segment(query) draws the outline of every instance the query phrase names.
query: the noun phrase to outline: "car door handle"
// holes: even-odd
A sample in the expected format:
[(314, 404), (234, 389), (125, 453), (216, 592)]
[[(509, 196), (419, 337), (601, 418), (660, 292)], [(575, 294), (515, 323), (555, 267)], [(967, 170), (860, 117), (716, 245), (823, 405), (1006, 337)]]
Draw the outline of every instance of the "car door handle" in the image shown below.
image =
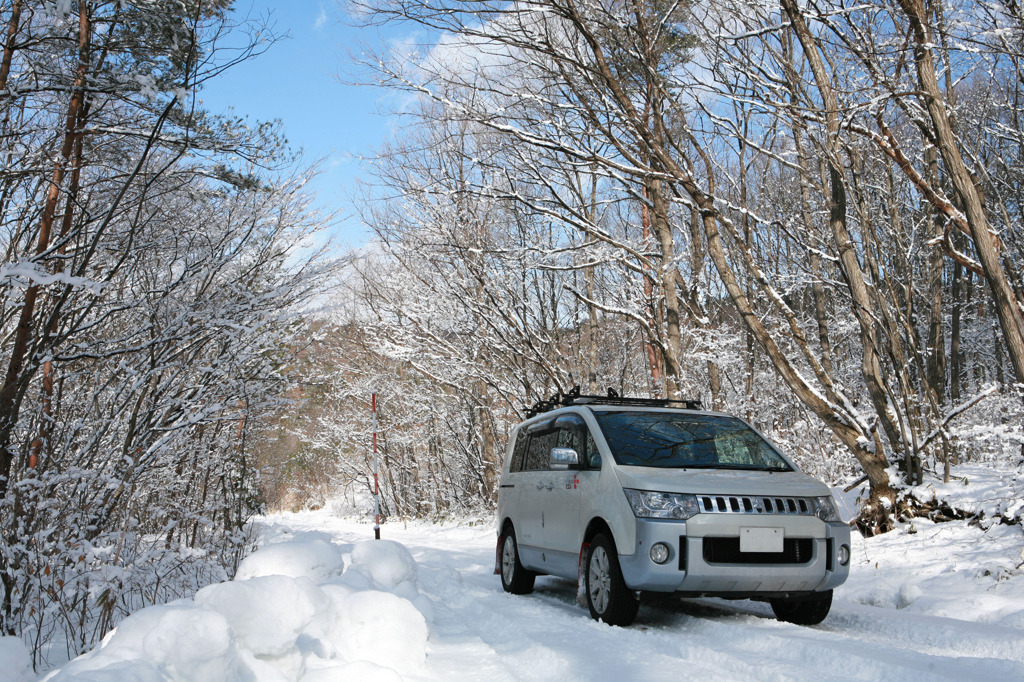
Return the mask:
[(553, 490), (555, 485), (551, 484), (550, 484), (538, 483), (537, 485), (537, 489), (540, 490), (544, 489)]

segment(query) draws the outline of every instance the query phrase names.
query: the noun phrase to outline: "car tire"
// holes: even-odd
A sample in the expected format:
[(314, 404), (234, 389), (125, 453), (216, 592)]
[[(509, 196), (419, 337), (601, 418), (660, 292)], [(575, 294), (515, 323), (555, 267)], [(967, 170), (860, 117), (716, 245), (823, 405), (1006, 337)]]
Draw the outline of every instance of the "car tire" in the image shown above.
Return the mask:
[(521, 564), (514, 530), (510, 525), (503, 537), (502, 543), (500, 572), (503, 589), (507, 592), (514, 594), (527, 594), (533, 591), (536, 574), (524, 568)]
[(817, 593), (812, 597), (771, 599), (770, 603), (777, 620), (802, 625), (816, 625), (822, 622), (829, 613), (833, 596), (833, 591), (829, 590), (825, 592)]
[(610, 625), (626, 626), (634, 621), (638, 611), (639, 603), (636, 593), (627, 587), (623, 579), (614, 542), (605, 534), (598, 534), (592, 539), (589, 550), (586, 555), (585, 578), (586, 601), (592, 618), (602, 621)]

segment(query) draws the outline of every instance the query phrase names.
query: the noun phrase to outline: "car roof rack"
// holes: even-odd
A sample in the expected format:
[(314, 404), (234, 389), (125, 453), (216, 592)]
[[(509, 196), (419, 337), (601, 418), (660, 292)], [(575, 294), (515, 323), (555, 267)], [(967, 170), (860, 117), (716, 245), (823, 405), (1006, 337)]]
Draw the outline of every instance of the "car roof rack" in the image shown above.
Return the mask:
[(581, 394), (579, 385), (566, 392), (559, 391), (549, 399), (537, 401), (527, 412), (526, 417), (528, 419), (560, 407), (576, 405), (607, 405), (661, 407), (682, 407), (689, 410), (698, 410), (702, 409), (700, 400), (687, 399), (637, 398), (620, 396), (614, 388), (609, 388), (606, 396)]

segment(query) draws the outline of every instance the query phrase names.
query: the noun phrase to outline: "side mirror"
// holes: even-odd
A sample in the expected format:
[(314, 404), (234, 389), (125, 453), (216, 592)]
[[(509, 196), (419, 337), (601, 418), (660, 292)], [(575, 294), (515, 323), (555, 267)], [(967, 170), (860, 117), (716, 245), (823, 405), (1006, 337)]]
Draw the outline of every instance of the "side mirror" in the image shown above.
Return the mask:
[(577, 452), (571, 448), (556, 448), (550, 449), (550, 456), (549, 460), (550, 468), (554, 470), (565, 470), (579, 465), (579, 457)]

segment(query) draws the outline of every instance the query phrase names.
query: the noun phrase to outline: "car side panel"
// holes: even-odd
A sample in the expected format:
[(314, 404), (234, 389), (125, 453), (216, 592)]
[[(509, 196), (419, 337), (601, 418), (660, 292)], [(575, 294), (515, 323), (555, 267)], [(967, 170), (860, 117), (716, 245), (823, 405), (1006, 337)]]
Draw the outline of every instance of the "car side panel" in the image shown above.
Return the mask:
[(543, 545), (543, 519), (541, 505), (541, 496), (546, 491), (537, 489), (542, 477), (549, 472), (525, 471), (511, 474), (515, 486), (513, 490), (506, 489), (507, 493), (511, 492), (510, 517), (515, 528), (521, 561), (525, 567), (537, 570), (543, 570), (541, 556)]
[(601, 456), (602, 464), (598, 479), (595, 484), (581, 500), (581, 544), (583, 540), (582, 534), (594, 519), (601, 519), (611, 530), (617, 551), (621, 554), (631, 555), (635, 552), (636, 532), (633, 513), (628, 504), (617, 476), (614, 470), (614, 462), (609, 448), (594, 417), (587, 411), (584, 416)]
[(536, 505), (535, 480), (540, 472), (522, 471), (510, 472), (510, 466), (513, 455), (515, 443), (522, 429), (518, 429), (510, 438), (503, 463), (499, 494), (498, 516), (499, 520), (499, 535), (506, 519), (511, 522), (515, 530), (521, 563), (527, 568), (537, 570), (541, 554), (539, 545), (541, 532), (540, 515)]

